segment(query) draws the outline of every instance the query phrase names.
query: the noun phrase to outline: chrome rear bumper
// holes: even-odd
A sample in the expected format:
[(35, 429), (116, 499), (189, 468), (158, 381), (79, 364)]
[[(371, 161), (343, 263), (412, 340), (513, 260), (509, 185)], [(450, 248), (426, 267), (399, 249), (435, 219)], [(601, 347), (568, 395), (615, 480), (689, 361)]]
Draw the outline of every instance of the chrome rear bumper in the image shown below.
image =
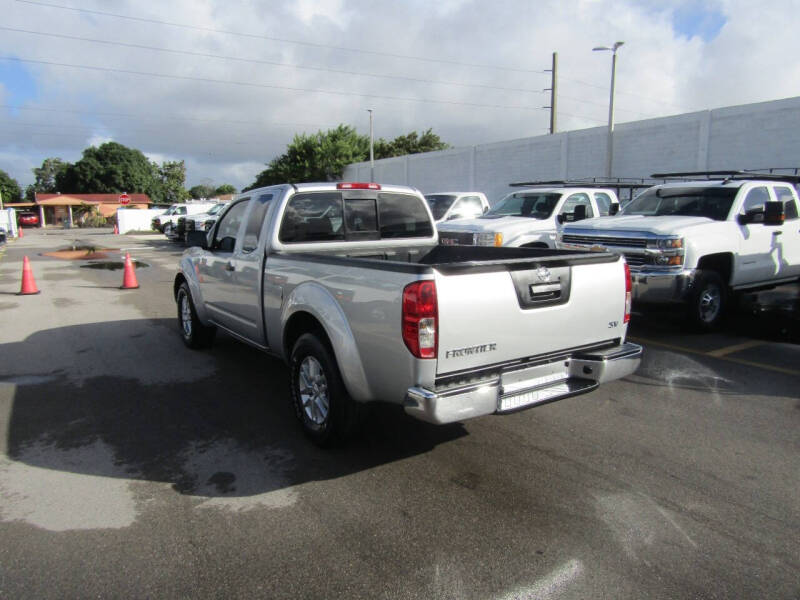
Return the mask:
[(592, 391), (600, 384), (627, 376), (635, 372), (641, 361), (643, 350), (641, 346), (629, 342), (607, 349), (576, 354), (565, 361), (559, 361), (503, 373), (500, 377), (479, 384), (437, 392), (417, 387), (408, 388), (404, 404), (405, 411), (410, 415), (425, 421), (437, 424), (457, 422), (485, 415), (508, 413)]

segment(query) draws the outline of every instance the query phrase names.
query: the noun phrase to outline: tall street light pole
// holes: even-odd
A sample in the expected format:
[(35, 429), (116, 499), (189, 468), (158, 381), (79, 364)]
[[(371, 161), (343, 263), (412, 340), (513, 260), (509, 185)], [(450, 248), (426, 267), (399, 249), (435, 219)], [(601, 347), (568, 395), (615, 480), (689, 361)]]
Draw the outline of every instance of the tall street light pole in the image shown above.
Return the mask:
[(369, 112), (369, 120), (370, 142), (370, 182), (374, 182), (374, 146), (373, 123), (373, 109), (367, 109), (367, 112)]
[(593, 48), (593, 51), (608, 51), (612, 52), (612, 60), (611, 77), (608, 124), (608, 128), (606, 162), (606, 177), (610, 178), (612, 174), (613, 156), (613, 140), (614, 118), (615, 81), (617, 50), (625, 43), (622, 41), (617, 41), (610, 47), (605, 46)]

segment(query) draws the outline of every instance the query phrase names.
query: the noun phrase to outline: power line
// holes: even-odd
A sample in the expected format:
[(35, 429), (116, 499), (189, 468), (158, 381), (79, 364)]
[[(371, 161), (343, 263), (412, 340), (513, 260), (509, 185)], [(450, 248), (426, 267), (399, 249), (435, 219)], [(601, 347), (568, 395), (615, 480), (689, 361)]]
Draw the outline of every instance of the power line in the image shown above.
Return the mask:
[(17, 105), (1, 104), (0, 108), (7, 108), (24, 111), (54, 112), (59, 113), (81, 114), (92, 116), (106, 116), (126, 118), (174, 121), (188, 121), (202, 123), (211, 123), (245, 125), (257, 125), (261, 126), (266, 125), (279, 127), (283, 126), (292, 127), (300, 127), (317, 128), (321, 126), (314, 124), (292, 123), (282, 122), (265, 122), (219, 119), (206, 119), (187, 117), (182, 117), (167, 115), (160, 117), (155, 117), (147, 115), (131, 113), (107, 112), (87, 111), (71, 109), (46, 107), (30, 107)]
[(440, 59), (411, 55), (405, 55), (393, 53), (332, 45), (270, 36), (204, 27), (149, 18), (138, 17), (107, 12), (66, 6), (31, 0), (15, 0), (20, 3), (102, 16), (146, 23), (156, 24), (192, 30), (256, 39), (341, 51), (387, 57), (453, 65), (491, 69), (514, 72), (544, 74), (544, 71), (500, 66), (496, 65), (469, 63), (444, 59)]
[[(616, 89), (614, 93), (634, 96), (643, 99), (667, 105), (685, 112), (691, 112), (692, 109), (673, 104), (663, 100), (648, 96), (632, 92)], [(606, 91), (608, 90), (608, 86), (591, 83), (576, 79), (564, 77), (561, 77), (562, 80), (569, 81), (582, 85)]]
[(466, 102), (372, 94), (331, 90), (284, 86), (227, 80), (219, 80), (207, 78), (173, 75), (114, 68), (72, 64), (4, 56), (0, 56), (0, 60), (12, 61), (60, 67), (118, 73), (166, 79), (189, 81), (270, 89), (344, 96), (354, 96), (368, 98), (430, 103), (436, 104), (455, 105), (483, 108), (522, 110), (539, 110), (534, 107), (529, 107), (514, 105), (496, 105)]
[[(577, 102), (588, 104), (590, 105), (602, 107), (607, 109), (608, 105), (603, 103), (593, 101), (569, 96), (561, 94), (559, 96), (560, 99), (566, 99)], [(645, 117), (656, 117), (657, 115), (650, 114), (623, 108), (619, 107), (615, 107), (615, 110), (621, 112), (625, 112)]]
[(209, 58), (298, 69), (375, 78), (394, 79), (411, 82), (497, 90), (502, 91), (523, 92), (541, 94), (545, 92), (527, 88), (509, 88), (491, 85), (424, 79), (404, 76), (352, 71), (330, 68), (299, 65), (289, 63), (206, 53), (122, 42), (90, 38), (0, 26), (0, 30), (62, 39), (153, 51), (205, 58)]

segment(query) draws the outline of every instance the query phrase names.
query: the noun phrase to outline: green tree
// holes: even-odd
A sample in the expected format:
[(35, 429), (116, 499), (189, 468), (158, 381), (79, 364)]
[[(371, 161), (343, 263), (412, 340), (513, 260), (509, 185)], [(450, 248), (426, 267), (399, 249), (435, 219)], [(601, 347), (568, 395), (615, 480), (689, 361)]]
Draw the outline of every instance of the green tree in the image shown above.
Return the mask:
[(57, 157), (45, 158), (40, 167), (31, 169), (36, 179), (33, 185), (33, 191), (39, 193), (54, 193), (58, 191), (56, 180), (59, 173), (68, 168), (70, 164)]
[(200, 184), (194, 186), (190, 188), (188, 192), (190, 197), (194, 199), (206, 198), (210, 198), (215, 196), (215, 189), (213, 185), (207, 184)]
[(145, 193), (155, 200), (161, 200), (161, 184), (157, 166), (149, 161), (141, 151), (129, 148), (116, 142), (108, 142), (96, 147), (92, 146), (84, 150), (81, 160), (68, 166), (56, 174), (57, 189), (63, 193), (119, 193), (124, 191), (131, 193)]
[(218, 186), (214, 192), (214, 196), (219, 196), (232, 194), (236, 194), (237, 192), (236, 188), (230, 184), (223, 184)]
[(3, 203), (16, 203), (22, 201), (22, 191), (17, 181), (4, 171), (0, 169), (0, 194), (2, 194)]
[(186, 170), (185, 163), (182, 159), (181, 161), (163, 162), (158, 169), (160, 188), (160, 194), (158, 200), (165, 203), (177, 203), (182, 202), (189, 197), (189, 193), (184, 189)]
[(392, 157), (447, 149), (451, 146), (441, 140), (439, 136), (433, 133), (431, 127), (420, 135), (415, 131), (403, 136), (399, 136), (393, 140), (388, 142), (382, 138), (376, 141), (374, 147), (374, 155), (376, 159)]
[[(244, 190), (275, 184), (317, 181), (328, 181), (340, 179), (346, 165), (367, 160), (369, 156), (369, 138), (365, 135), (359, 135), (354, 128), (340, 124), (336, 129), (309, 135), (296, 135), (285, 152), (268, 163), (267, 168), (258, 175), (255, 182)], [(375, 144), (375, 158), (382, 158), (445, 149), (450, 147), (429, 129), (421, 135), (412, 132), (404, 136), (400, 136), (391, 141), (380, 139)]]

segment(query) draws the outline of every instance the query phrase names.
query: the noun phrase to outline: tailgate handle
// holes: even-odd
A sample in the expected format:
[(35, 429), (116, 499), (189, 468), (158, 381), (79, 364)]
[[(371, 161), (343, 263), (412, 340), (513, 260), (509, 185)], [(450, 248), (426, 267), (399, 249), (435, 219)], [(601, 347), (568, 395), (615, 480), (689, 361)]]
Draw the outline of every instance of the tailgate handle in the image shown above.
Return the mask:
[(571, 270), (569, 266), (559, 267), (549, 267), (537, 266), (537, 269), (515, 270), (509, 271), (513, 282), (520, 307), (524, 309), (532, 309), (546, 306), (563, 304), (569, 300), (571, 288)]
[(554, 283), (531, 284), (529, 287), (529, 291), (531, 298), (537, 298), (544, 295), (551, 296), (556, 295), (560, 295), (561, 289), (561, 283), (560, 282)]

